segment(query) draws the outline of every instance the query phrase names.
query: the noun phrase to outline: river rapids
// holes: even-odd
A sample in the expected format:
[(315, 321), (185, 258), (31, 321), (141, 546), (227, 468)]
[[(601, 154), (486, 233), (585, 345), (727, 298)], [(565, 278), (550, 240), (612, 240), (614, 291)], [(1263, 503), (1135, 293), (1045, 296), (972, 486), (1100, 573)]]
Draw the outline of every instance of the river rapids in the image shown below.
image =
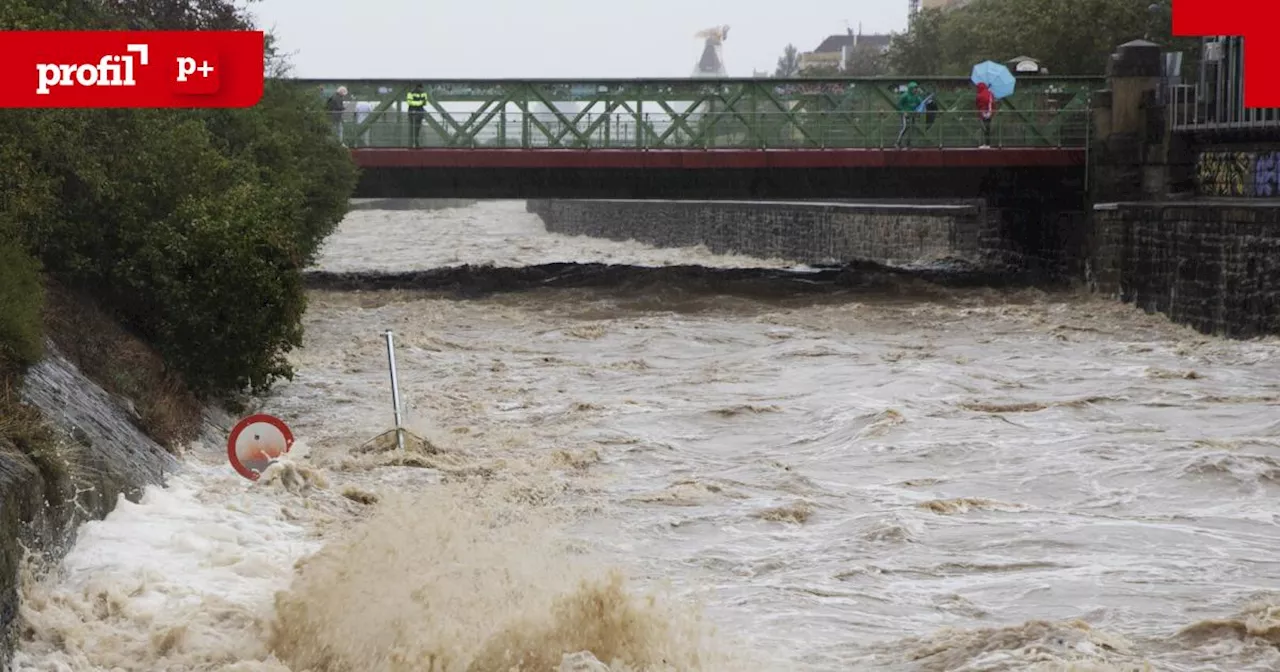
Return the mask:
[[(1277, 340), (1228, 341), (1201, 335), (1106, 298), (1043, 291), (913, 287), (909, 291), (754, 297), (651, 284), (643, 290), (548, 288), (465, 297), (409, 290), (312, 293), (294, 381), (280, 384), (258, 409), (286, 419), (298, 440), (293, 452), (255, 484), (234, 473), (220, 444), (193, 444), (169, 485), (82, 527), (74, 549), (50, 574), (25, 576), (16, 671), (457, 672), (588, 670), (770, 671), (1277, 670), (1280, 666), (1280, 355)], [(332, 271), (409, 271), (464, 264), (523, 266), (558, 262), (787, 268), (791, 263), (548, 234), (522, 202), (487, 202), (455, 210), (355, 210), (326, 245), (320, 267)], [(410, 439), (404, 450), (374, 439), (393, 426), (383, 330), (393, 329)]]

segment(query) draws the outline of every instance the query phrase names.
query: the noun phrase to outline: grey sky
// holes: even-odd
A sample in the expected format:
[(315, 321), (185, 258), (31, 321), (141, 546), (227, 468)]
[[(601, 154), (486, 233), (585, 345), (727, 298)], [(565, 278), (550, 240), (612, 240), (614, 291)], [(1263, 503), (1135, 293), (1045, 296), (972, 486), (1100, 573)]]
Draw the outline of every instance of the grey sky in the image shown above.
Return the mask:
[(724, 48), (724, 61), (731, 76), (751, 76), (753, 69), (771, 71), (788, 41), (802, 51), (814, 49), (826, 36), (845, 31), (845, 20), (856, 31), (861, 21), (864, 34), (904, 30), (908, 0), (264, 0), (249, 6), (263, 29), (274, 30), (293, 59), (295, 76), (323, 78), (688, 77), (703, 47), (692, 35), (702, 29), (723, 24), (731, 26)]

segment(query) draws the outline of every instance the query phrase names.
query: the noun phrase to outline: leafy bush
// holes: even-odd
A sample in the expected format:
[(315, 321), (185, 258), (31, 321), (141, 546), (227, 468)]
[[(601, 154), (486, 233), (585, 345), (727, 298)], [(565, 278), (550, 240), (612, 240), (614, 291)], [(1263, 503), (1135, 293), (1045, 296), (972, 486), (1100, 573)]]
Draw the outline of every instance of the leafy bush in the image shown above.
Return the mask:
[(289, 226), (296, 206), (264, 186), (248, 182), (235, 185), (216, 198), (196, 197), (181, 203), (161, 227), (169, 237), (142, 247), (127, 265), (127, 277), (122, 285), (132, 288), (131, 294), (148, 297), (155, 309), (136, 306), (130, 319), (145, 326), (167, 360), (194, 381), (200, 391), (264, 390), (274, 378), (292, 375), (284, 354), (302, 341), (301, 320), (305, 307), (305, 292), (297, 264), (298, 253)]
[[(266, 389), (274, 379), (292, 376), (286, 353), (300, 344), (305, 298), (301, 274), (345, 214), (357, 173), (345, 149), (332, 138), (320, 102), (287, 81), (269, 80), (260, 105), (245, 110), (78, 110), (0, 111), (0, 190), (14, 196), (0, 201), (0, 224), (8, 222), (54, 277), (70, 288), (90, 292), (131, 329), (155, 346), (196, 391), (215, 397)], [(0, 28), (31, 27), (142, 26), (160, 28), (245, 28), (243, 15), (225, 0), (156, 0), (103, 3), (76, 0), (52, 5), (31, 0), (10, 0), (0, 12)], [(31, 264), (10, 264), (4, 255), (2, 272), (34, 277)], [(21, 248), (0, 252), (18, 259)]]
[[(974, 0), (962, 8), (949, 10), (925, 9), (912, 18), (910, 30), (894, 39), (886, 57), (894, 73), (905, 76), (968, 75), (973, 64), (989, 59), (1002, 63), (1019, 56), (1031, 56), (1047, 67), (1052, 75), (1102, 75), (1113, 49), (1126, 42), (1146, 37), (1169, 48), (1186, 51), (1189, 61), (1197, 58), (1199, 39), (1172, 37), (1170, 16), (1150, 0)], [(1192, 72), (1189, 62), (1184, 68)]]
[(25, 365), (37, 361), (43, 354), (42, 332), (43, 285), (40, 278), (38, 263), (14, 240), (0, 235), (0, 370), (12, 365)]
[[(0, 376), (10, 369), (36, 362), (42, 355), (42, 323), (43, 291), (39, 263), (28, 252), (22, 242), (18, 221), (36, 219), (53, 201), (49, 183), (34, 170), (23, 154), (11, 145), (0, 142)], [(6, 119), (0, 115), (0, 137), (3, 137)]]

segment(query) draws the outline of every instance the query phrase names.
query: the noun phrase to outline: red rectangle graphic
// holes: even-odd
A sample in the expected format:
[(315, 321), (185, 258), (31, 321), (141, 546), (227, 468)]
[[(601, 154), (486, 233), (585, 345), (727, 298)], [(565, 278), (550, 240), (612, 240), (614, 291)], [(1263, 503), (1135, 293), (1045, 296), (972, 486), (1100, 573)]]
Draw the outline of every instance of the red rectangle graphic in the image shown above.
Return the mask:
[(1273, 0), (1173, 0), (1172, 34), (1176, 36), (1237, 36), (1243, 38), (1243, 78), (1244, 108), (1280, 108), (1280, 38), (1276, 34), (1276, 26), (1280, 18), (1280, 5)]
[(263, 95), (265, 62), (264, 35), (262, 31), (0, 31), (0, 56), (6, 65), (0, 72), (0, 85), (7, 94), (0, 97), (0, 108), (239, 108), (255, 106)]

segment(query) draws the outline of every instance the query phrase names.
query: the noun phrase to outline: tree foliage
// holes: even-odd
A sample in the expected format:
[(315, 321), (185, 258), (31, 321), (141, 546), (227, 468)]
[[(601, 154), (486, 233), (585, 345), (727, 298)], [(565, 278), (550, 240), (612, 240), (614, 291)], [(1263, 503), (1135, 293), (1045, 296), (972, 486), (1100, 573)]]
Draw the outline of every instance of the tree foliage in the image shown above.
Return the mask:
[(42, 333), (41, 327), (42, 321), (43, 289), (36, 260), (29, 256), (14, 237), (0, 233), (0, 370), (16, 365), (25, 365), (37, 361), (43, 352)]
[(791, 78), (797, 76), (800, 71), (800, 61), (797, 48), (792, 44), (788, 44), (784, 49), (782, 56), (779, 57), (773, 77), (782, 78)]
[(878, 47), (865, 44), (859, 44), (852, 48), (845, 65), (844, 75), (852, 77), (873, 77), (888, 74), (887, 58)]
[(1109, 56), (1118, 45), (1136, 39), (1146, 38), (1171, 48), (1196, 52), (1196, 40), (1172, 39), (1170, 14), (1160, 2), (1151, 0), (974, 0), (965, 7), (948, 11), (922, 10), (914, 16), (906, 33), (895, 37), (888, 56), (889, 66), (896, 74), (910, 76), (967, 74), (973, 64), (986, 60), (1002, 62), (1024, 55), (1036, 59), (1056, 75), (1102, 75)]
[(940, 9), (921, 9), (911, 19), (907, 31), (899, 35), (895, 35), (891, 42), (886, 58), (889, 68), (894, 74), (910, 76), (933, 74), (940, 74), (947, 70), (949, 56), (944, 48), (944, 36), (947, 27), (946, 14)]
[[(286, 81), (268, 80), (260, 105), (243, 110), (53, 110), (0, 112), (0, 185), (8, 196), (0, 201), (0, 253), (6, 230), (64, 284), (90, 291), (136, 333), (151, 342), (196, 390), (211, 396), (265, 390), (273, 380), (292, 375), (285, 355), (301, 343), (301, 318), (306, 303), (300, 274), (344, 215), (357, 173), (348, 155), (331, 135), (320, 101)], [(224, 0), (64, 0), (54, 3), (31, 0), (7, 0), (0, 12), (0, 29), (111, 27), (174, 29), (244, 29), (251, 19), (235, 3)], [(19, 270), (30, 276), (34, 261)], [(0, 330), (0, 342), (12, 339)]]

